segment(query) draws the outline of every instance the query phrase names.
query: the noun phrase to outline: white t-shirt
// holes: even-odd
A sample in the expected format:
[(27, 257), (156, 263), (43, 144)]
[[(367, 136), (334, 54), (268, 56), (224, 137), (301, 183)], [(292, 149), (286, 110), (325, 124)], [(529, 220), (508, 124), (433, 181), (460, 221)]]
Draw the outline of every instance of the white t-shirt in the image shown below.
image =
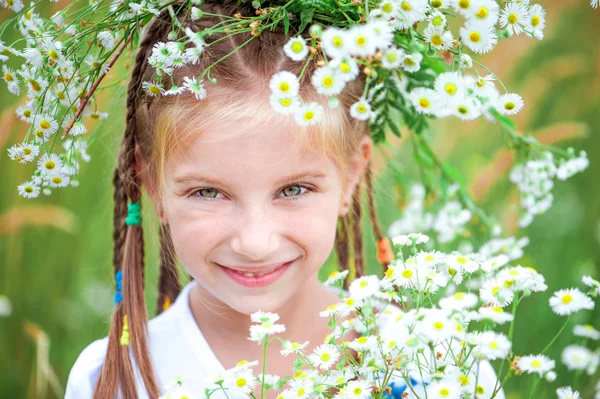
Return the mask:
[[(166, 311), (148, 321), (148, 345), (151, 359), (161, 394), (165, 393), (177, 377), (184, 377), (183, 387), (201, 398), (209, 376), (226, 370), (208, 344), (194, 318), (189, 305), (189, 292), (198, 281), (191, 280), (182, 290), (174, 303)], [(92, 398), (96, 383), (100, 375), (108, 344), (108, 336), (93, 342), (84, 349), (77, 359), (69, 374), (65, 399), (85, 399)], [(497, 380), (490, 362), (481, 362), (478, 384), (483, 386), (488, 393)], [(134, 365), (138, 398), (143, 399), (149, 398), (130, 348), (130, 356)], [(248, 395), (228, 393), (229, 399), (249, 399)], [(216, 399), (227, 399), (222, 391), (218, 391), (210, 397)], [(496, 398), (504, 399), (502, 392)]]

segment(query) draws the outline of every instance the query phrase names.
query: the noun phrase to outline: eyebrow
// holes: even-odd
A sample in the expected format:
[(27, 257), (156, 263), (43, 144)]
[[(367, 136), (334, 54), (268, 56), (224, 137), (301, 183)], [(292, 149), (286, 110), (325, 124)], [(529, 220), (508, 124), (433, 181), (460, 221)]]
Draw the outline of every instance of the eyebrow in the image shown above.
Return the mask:
[[(180, 176), (176, 176), (173, 180), (176, 185), (183, 184), (190, 182), (202, 182), (211, 185), (223, 185), (223, 181), (216, 179), (204, 176), (197, 174), (192, 173)], [(298, 180), (304, 178), (310, 178), (323, 180), (328, 176), (322, 172), (316, 171), (307, 171), (287, 176), (278, 180), (275, 184), (282, 184), (286, 182)]]

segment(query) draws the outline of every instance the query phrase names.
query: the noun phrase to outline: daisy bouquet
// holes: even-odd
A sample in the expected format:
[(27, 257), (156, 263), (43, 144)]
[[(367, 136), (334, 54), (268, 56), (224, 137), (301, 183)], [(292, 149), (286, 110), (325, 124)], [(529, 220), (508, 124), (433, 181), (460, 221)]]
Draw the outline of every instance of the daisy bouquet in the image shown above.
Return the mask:
[[(539, 144), (533, 136), (518, 133), (510, 117), (521, 111), (525, 105), (521, 95), (510, 91), (494, 73), (477, 60), (477, 56), (492, 51), (499, 42), (516, 35), (526, 35), (541, 41), (546, 24), (544, 7), (526, 0), (505, 1), (487, 0), (293, 0), (289, 1), (239, 0), (253, 5), (255, 15), (237, 15), (230, 23), (197, 32), (183, 26), (181, 17), (194, 20), (203, 19), (202, 0), (178, 1), (156, 0), (130, 1), (75, 1), (47, 18), (36, 12), (40, 2), (25, 5), (22, 0), (0, 1), (0, 5), (11, 9), (15, 13), (0, 25), (0, 61), (3, 79), (9, 92), (17, 96), (25, 93), (28, 99), (14, 111), (30, 127), (21, 142), (8, 148), (8, 157), (19, 163), (36, 165), (30, 178), (16, 188), (24, 198), (36, 198), (42, 193), (49, 195), (56, 189), (79, 185), (80, 163), (91, 161), (86, 149), (92, 135), (94, 120), (106, 119), (108, 114), (95, 99), (98, 94), (111, 89), (120, 82), (105, 84), (105, 79), (120, 58), (129, 63), (146, 25), (153, 18), (165, 13), (171, 15), (173, 28), (167, 41), (156, 44), (147, 62), (156, 72), (154, 79), (142, 83), (148, 96), (168, 96), (190, 91), (200, 101), (206, 97), (205, 84), (217, 84), (207, 67), (200, 75), (186, 77), (182, 85), (165, 87), (163, 79), (182, 66), (198, 63), (211, 35), (250, 32), (254, 39), (266, 29), (282, 28), (290, 38), (283, 50), (294, 61), (319, 65), (310, 79), (318, 93), (328, 98), (327, 107), (339, 107), (338, 96), (349, 82), (361, 75), (367, 79), (363, 95), (351, 108), (352, 117), (368, 122), (374, 142), (383, 144), (387, 133), (399, 136), (411, 131), (414, 156), (427, 191), (444, 207), (450, 197), (493, 232), (494, 223), (460, 185), (456, 173), (436, 156), (424, 133), (432, 120), (451, 117), (466, 120), (482, 118), (500, 125), (508, 147), (515, 153), (515, 162), (509, 178), (520, 191), (521, 226), (525, 226), (551, 206), (554, 180), (564, 180), (588, 166), (587, 153)], [(270, 81), (271, 104), (278, 113), (292, 114), (300, 126), (319, 123), (325, 109), (318, 103), (304, 102), (299, 93), (299, 80), (306, 71), (304, 67), (298, 77), (287, 70), (275, 74)], [(18, 31), (23, 37), (11, 43), (4, 43), (3, 36)]]
[[(458, 252), (445, 253), (418, 249), (429, 239), (423, 233), (394, 236), (396, 257), (381, 279), (373, 274), (353, 280), (347, 291), (342, 289), (342, 281), (347, 278), (347, 271), (333, 273), (324, 284), (340, 286), (340, 301), (321, 311), (320, 316), (329, 319), (330, 334), (310, 354), (305, 350), (309, 342), (300, 343), (283, 340), (276, 335), (285, 331), (285, 326), (277, 323), (279, 315), (259, 311), (251, 316), (250, 340), (266, 348), (276, 340), (281, 344), (281, 355), (296, 355), (293, 375), (284, 377), (267, 374), (266, 362), (258, 375), (253, 369), (259, 361), (241, 361), (233, 368), (211, 377), (204, 393), (190, 393), (185, 388), (185, 377), (179, 378), (163, 398), (210, 397), (216, 392), (223, 392), (227, 395), (241, 392), (255, 398), (253, 390), (261, 386), (261, 393), (276, 389), (279, 399), (302, 398), (366, 399), (371, 398), (427, 398), (434, 399), (495, 398), (509, 379), (526, 375), (532, 380), (528, 398), (534, 398), (538, 384), (554, 382), (556, 361), (546, 354), (569, 324), (573, 314), (594, 308), (594, 299), (600, 295), (600, 283), (588, 276), (583, 278), (582, 288), (560, 289), (546, 300), (556, 316), (565, 318), (564, 324), (549, 343), (532, 349), (534, 353), (514, 353), (512, 347), (513, 333), (517, 313), (522, 302), (532, 295), (541, 295), (547, 288), (544, 277), (533, 269), (512, 264), (507, 255), (487, 257), (479, 253), (464, 255)], [(600, 354), (580, 345), (570, 345), (563, 350), (562, 361), (570, 370), (594, 376), (600, 361)], [(590, 326), (576, 325), (574, 334), (587, 340), (599, 340), (600, 333)], [(580, 398), (579, 393), (570, 386), (557, 388), (557, 398)], [(488, 368), (488, 360), (499, 364), (494, 378)], [(352, 329), (360, 334), (359, 338), (348, 340), (344, 337)]]

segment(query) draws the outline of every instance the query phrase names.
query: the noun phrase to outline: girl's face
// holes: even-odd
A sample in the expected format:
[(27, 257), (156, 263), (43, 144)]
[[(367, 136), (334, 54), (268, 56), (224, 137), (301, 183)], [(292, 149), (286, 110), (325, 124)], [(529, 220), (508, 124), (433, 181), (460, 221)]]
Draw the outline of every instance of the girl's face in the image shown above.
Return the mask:
[[(212, 296), (240, 313), (250, 314), (258, 310), (275, 311), (301, 290), (317, 282), (315, 275), (329, 256), (334, 243), (338, 215), (347, 212), (346, 202), (370, 155), (371, 142), (368, 136), (362, 142), (364, 157), (356, 157), (349, 169), (351, 183), (344, 191), (339, 171), (331, 159), (325, 159), (321, 153), (309, 153), (303, 150), (302, 143), (295, 143), (291, 134), (273, 124), (266, 129), (253, 129), (240, 121), (229, 121), (202, 133), (167, 165), (159, 215), (162, 221), (169, 224), (177, 257), (188, 271)], [(258, 284), (256, 277), (240, 276), (239, 272), (256, 273), (267, 272), (281, 265), (286, 265), (261, 279), (269, 281)]]

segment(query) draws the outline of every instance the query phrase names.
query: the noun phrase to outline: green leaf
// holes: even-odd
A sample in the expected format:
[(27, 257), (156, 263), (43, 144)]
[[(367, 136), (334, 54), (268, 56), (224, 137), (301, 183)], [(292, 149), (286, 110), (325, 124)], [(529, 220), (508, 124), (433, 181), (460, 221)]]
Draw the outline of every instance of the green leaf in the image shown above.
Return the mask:
[(388, 121), (388, 125), (392, 131), (397, 137), (401, 137), (402, 135), (400, 130), (393, 121)]
[(303, 363), (301, 359), (296, 359), (294, 362), (294, 371), (298, 371), (302, 370), (303, 366)]
[(314, 15), (315, 9), (313, 8), (309, 8), (304, 10), (300, 13), (301, 23), (298, 33), (302, 33), (303, 31), (310, 22), (312, 22), (312, 19)]
[(335, 320), (332, 318), (331, 317), (328, 323), (328, 326), (333, 329), (335, 328)]
[(284, 31), (286, 36), (288, 34), (290, 23), (288, 13), (285, 9), (283, 12)]

